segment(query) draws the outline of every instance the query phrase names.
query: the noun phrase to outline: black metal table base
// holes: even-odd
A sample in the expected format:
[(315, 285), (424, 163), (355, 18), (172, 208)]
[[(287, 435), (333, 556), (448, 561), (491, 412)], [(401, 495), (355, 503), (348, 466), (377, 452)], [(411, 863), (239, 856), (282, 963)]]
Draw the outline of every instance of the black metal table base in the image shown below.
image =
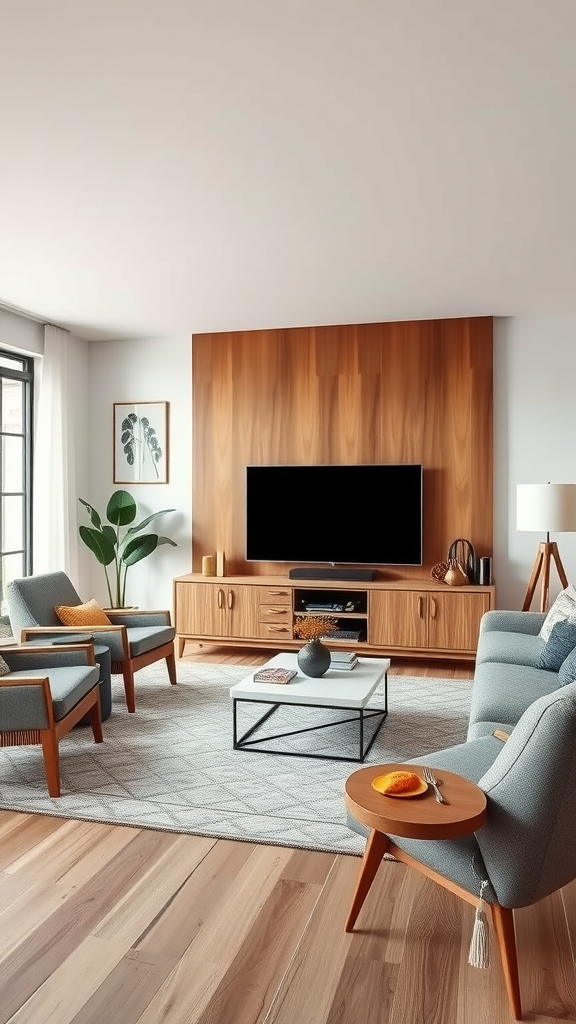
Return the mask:
[[(384, 709), (365, 708), (355, 709), (348, 706), (340, 706), (266, 701), (262, 699), (233, 698), (233, 748), (237, 750), (249, 750), (259, 752), (337, 761), (363, 762), (370, 750), (387, 716), (387, 691)], [(358, 721), (359, 744), (357, 757), (307, 752), (303, 751), (272, 749), (256, 745), (291, 736), (320, 731), (327, 728), (336, 728), (350, 723)], [(354, 712), (352, 717), (265, 736), (250, 738), (280, 708), (312, 708), (316, 710)], [(262, 704), (272, 705), (248, 730), (238, 737), (237, 705), (241, 703)], [(381, 718), (368, 742), (365, 737), (365, 723), (374, 718)]]

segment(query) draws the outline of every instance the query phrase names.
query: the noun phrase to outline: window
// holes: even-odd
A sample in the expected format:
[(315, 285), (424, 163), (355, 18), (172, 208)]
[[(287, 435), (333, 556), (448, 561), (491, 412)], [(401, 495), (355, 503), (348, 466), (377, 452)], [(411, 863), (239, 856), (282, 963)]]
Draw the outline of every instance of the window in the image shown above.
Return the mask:
[(0, 571), (1, 591), (0, 614), (6, 614), (4, 592), (5, 584), (13, 579), (30, 574), (32, 558), (31, 543), (31, 443), (33, 360), (0, 350), (0, 463), (1, 479), (0, 502)]

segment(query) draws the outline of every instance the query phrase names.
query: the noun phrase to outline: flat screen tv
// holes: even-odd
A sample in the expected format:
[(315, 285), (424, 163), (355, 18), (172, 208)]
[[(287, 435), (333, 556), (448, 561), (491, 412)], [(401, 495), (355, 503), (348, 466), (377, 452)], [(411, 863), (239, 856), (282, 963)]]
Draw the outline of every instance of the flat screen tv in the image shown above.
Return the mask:
[(249, 561), (367, 565), (422, 565), (422, 494), (423, 471), (420, 464), (381, 464), (377, 465), (310, 465), (248, 466), (246, 472), (246, 556)]

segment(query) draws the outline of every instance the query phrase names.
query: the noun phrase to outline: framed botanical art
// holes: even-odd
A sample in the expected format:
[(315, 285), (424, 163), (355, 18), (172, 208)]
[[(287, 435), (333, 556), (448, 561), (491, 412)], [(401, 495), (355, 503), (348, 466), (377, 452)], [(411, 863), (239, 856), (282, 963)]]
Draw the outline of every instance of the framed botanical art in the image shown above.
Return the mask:
[(168, 483), (168, 402), (154, 402), (113, 403), (113, 483)]

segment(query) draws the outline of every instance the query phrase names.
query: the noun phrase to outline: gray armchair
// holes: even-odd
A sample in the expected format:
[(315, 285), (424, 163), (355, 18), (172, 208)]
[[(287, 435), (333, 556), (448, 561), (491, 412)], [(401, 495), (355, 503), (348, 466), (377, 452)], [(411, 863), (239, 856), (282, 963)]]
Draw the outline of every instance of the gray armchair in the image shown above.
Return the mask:
[(13, 633), (16, 639), (22, 643), (33, 639), (54, 637), (87, 629), (99, 643), (110, 648), (112, 673), (123, 675), (126, 703), (129, 712), (135, 712), (135, 685), (134, 674), (137, 670), (158, 660), (165, 659), (170, 683), (177, 684), (174, 644), (175, 629), (171, 626), (170, 611), (143, 611), (136, 609), (104, 609), (113, 625), (63, 626), (55, 612), (55, 607), (61, 605), (80, 605), (82, 601), (67, 575), (63, 571), (16, 579), (6, 585), (5, 592)]
[[(417, 868), (470, 903), (477, 903), (482, 878), (488, 882), (482, 897), (491, 908), (510, 1005), (515, 1019), (522, 1019), (513, 913), (513, 909), (531, 905), (576, 879), (576, 683), (569, 684), (535, 701), (525, 712), (505, 743), (490, 735), (416, 759), (410, 763), (430, 765), (440, 778), (443, 767), (476, 782), (487, 795), (487, 823), (474, 835), (461, 839), (437, 841), (415, 840), (394, 836), (384, 846), (400, 861)], [(367, 890), (354, 904), (347, 925), (351, 931)], [(349, 825), (365, 835), (366, 828), (349, 816)], [(379, 865), (374, 863), (372, 879)]]
[(49, 794), (53, 797), (60, 797), (59, 742), (85, 715), (89, 716), (95, 742), (103, 742), (99, 693), (99, 668), (95, 663), (93, 644), (63, 646), (59, 648), (47, 647), (3, 648), (2, 655), (11, 672), (0, 677), (0, 747), (41, 744)]

